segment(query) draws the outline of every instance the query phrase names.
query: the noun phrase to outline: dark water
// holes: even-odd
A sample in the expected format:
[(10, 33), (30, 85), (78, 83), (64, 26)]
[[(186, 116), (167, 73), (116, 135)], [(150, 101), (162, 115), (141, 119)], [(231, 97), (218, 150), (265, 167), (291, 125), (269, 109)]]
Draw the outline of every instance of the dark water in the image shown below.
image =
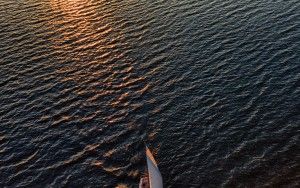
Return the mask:
[(300, 156), (299, 151), (300, 119), (300, 0), (248, 0), (242, 1), (226, 0), (140, 1), (136, 0), (120, 1), (78, 0), (0, 0), (0, 187), (136, 187), (144, 168), (143, 141), (147, 142), (156, 154), (166, 187), (300, 187)]

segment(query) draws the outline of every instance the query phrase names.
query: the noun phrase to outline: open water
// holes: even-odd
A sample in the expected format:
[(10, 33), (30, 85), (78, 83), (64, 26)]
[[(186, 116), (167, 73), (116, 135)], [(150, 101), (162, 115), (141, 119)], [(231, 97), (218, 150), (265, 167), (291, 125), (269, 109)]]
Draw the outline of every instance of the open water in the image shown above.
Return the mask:
[(300, 0), (294, 0), (125, 0), (0, 0), (0, 187), (137, 187), (140, 176), (144, 173), (145, 166), (143, 141), (147, 143), (155, 155), (166, 187), (300, 187), (300, 156), (299, 152), (300, 108)]

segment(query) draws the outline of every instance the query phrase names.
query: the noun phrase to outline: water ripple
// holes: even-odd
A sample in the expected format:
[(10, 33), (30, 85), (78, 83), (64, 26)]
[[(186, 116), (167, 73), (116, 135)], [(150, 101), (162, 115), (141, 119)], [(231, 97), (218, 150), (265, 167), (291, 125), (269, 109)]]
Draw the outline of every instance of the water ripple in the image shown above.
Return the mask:
[(147, 142), (154, 150), (167, 187), (299, 187), (299, 178), (296, 148), (298, 139), (300, 94), (299, 20), (300, 4), (298, 0), (284, 1), (268, 1), (249, 0), (240, 2), (215, 0), (153, 1), (130, 1), (58, 0), (26, 1), (0, 0), (0, 186), (5, 187), (35, 187), (42, 184), (53, 187), (95, 186), (108, 187), (127, 187), (136, 186), (145, 169), (143, 141)]

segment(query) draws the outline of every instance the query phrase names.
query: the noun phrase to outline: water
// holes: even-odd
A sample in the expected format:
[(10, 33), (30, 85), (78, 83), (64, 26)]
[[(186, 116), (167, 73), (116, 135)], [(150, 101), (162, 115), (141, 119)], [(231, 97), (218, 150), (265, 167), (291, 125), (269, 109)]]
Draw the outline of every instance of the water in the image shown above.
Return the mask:
[(300, 101), (300, 0), (248, 0), (244, 1), (222, 0), (145, 1), (49, 0), (0, 0), (0, 175), (0, 187), (135, 187), (144, 171), (143, 140), (151, 147), (159, 163), (166, 187), (299, 187), (300, 178), (299, 147)]

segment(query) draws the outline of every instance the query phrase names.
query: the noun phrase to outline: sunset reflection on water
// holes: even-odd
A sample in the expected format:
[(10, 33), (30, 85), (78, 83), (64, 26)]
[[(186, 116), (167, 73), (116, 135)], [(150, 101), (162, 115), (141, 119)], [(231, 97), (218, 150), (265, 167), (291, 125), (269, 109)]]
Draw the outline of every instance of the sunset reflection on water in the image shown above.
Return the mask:
[(0, 187), (64, 187), (134, 187), (138, 185), (139, 178), (145, 167), (144, 142), (152, 149), (157, 150), (155, 158), (167, 187), (188, 187), (189, 183), (199, 187), (297, 187), (299, 183), (297, 155), (299, 120), (299, 83), (299, 25), (300, 1), (273, 1), (251, 0), (247, 1), (201, 0), (167, 1), (129, 0), (0, 0), (0, 174)]
[[(134, 62), (128, 53), (124, 52), (121, 48), (127, 48), (127, 44), (121, 31), (118, 25), (115, 25), (113, 21), (116, 10), (112, 11), (107, 6), (103, 6), (103, 10), (95, 12), (93, 4), (84, 3), (83, 1), (51, 1), (51, 6), (54, 11), (58, 12), (62, 15), (56, 19), (51, 23), (56, 30), (57, 34), (53, 40), (53, 48), (57, 51), (61, 51), (61, 56), (57, 57), (62, 61), (69, 62), (70, 66), (61, 66), (56, 72), (62, 76), (61, 80), (63, 84), (77, 85), (76, 89), (72, 91), (75, 95), (88, 99), (81, 105), (93, 106), (97, 100), (101, 100), (106, 101), (106, 107), (98, 107), (98, 110), (94, 113), (81, 118), (83, 119), (89, 119), (104, 113), (108, 113), (105, 118), (107, 123), (111, 125), (125, 120), (130, 115), (129, 111), (142, 107), (141, 103), (137, 104), (132, 100), (142, 95), (149, 89), (149, 84), (143, 84), (146, 79), (135, 72)], [(91, 80), (97, 80), (97, 82), (91, 82)]]

